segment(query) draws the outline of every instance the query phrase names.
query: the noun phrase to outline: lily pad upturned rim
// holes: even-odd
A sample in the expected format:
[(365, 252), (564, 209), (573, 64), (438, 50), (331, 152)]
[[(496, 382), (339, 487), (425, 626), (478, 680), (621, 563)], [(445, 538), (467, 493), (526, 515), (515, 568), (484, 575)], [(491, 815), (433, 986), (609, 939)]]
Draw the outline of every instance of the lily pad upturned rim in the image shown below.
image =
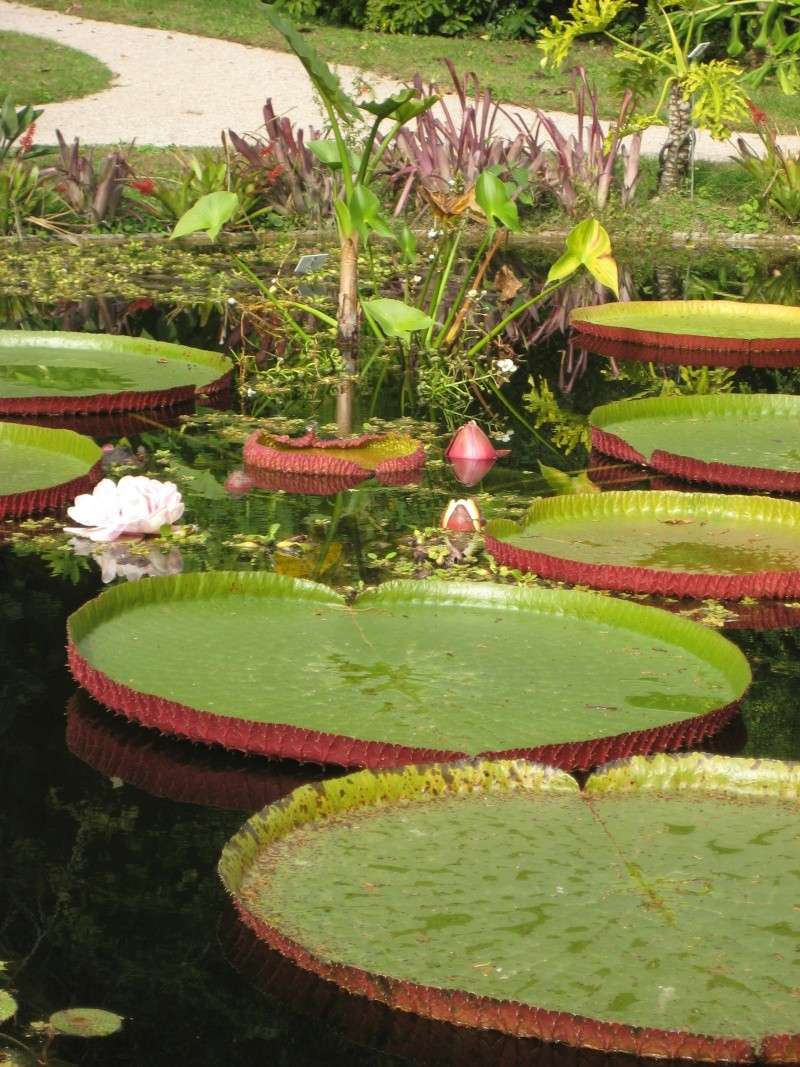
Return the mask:
[(656, 345), (634, 339), (617, 340), (585, 332), (576, 325), (573, 334), (573, 344), (576, 349), (618, 361), (699, 367), (740, 368), (744, 367), (763, 368), (790, 368), (800, 366), (800, 343), (796, 350), (736, 350), (682, 346), (663, 342)]
[[(580, 333), (612, 340), (632, 342), (638, 344), (693, 349), (712, 349), (743, 354), (781, 351), (800, 352), (800, 309), (791, 306), (718, 300), (665, 300), (661, 301), (630, 301), (575, 308), (570, 312), (570, 324)], [(721, 311), (730, 315), (732, 321), (748, 318), (753, 321), (752, 337), (718, 336), (688, 332), (625, 326), (625, 321), (631, 314), (658, 317), (675, 315), (676, 320), (697, 320), (712, 309), (717, 317)], [(758, 320), (777, 316), (787, 321), (787, 336), (778, 338), (758, 338)]]
[[(141, 724), (196, 741), (259, 755), (347, 767), (386, 768), (413, 762), (467, 758), (463, 751), (427, 748), (361, 738), (282, 723), (264, 723), (215, 714), (119, 683), (91, 664), (78, 649), (79, 642), (99, 624), (121, 612), (147, 603), (212, 593), (223, 595), (246, 588), (251, 595), (297, 597), (311, 602), (345, 604), (345, 599), (327, 586), (305, 580), (263, 572), (193, 572), (111, 587), (79, 608), (67, 620), (67, 662), (75, 680), (103, 705)], [(636, 753), (644, 754), (692, 746), (719, 731), (735, 716), (752, 679), (749, 663), (737, 647), (718, 634), (698, 624), (662, 610), (579, 590), (517, 588), (486, 583), (436, 583), (400, 580), (369, 589), (357, 598), (356, 604), (402, 603), (410, 598), (486, 609), (498, 604), (611, 621), (673, 642), (712, 662), (729, 680), (736, 698), (723, 706), (674, 722), (602, 737), (479, 753), (483, 758), (524, 758), (571, 770), (585, 769)]]
[(661, 449), (654, 450), (649, 457), (639, 452), (620, 435), (607, 431), (604, 427), (610, 423), (647, 417), (665, 417), (679, 415), (687, 417), (715, 414), (735, 418), (748, 409), (760, 406), (776, 416), (800, 418), (800, 397), (787, 394), (724, 394), (716, 395), (634, 399), (617, 401), (593, 408), (589, 416), (592, 448), (613, 458), (647, 467), (659, 473), (686, 481), (772, 492), (800, 494), (800, 471), (782, 471), (771, 468), (745, 466), (720, 462), (710, 462)]
[(68, 503), (72, 503), (78, 494), (91, 491), (102, 477), (102, 450), (88, 437), (69, 430), (52, 429), (40, 426), (31, 426), (10, 422), (0, 422), (0, 438), (31, 447), (36, 447), (62, 454), (68, 454), (85, 463), (85, 473), (75, 478), (46, 487), (4, 495), (0, 494), (0, 518), (20, 518), (37, 512), (59, 508)]
[[(564, 771), (523, 760), (489, 760), (480, 758), (445, 764), (411, 765), (377, 774), (367, 770), (336, 779), (306, 785), (252, 816), (224, 846), (217, 870), (241, 920), (260, 939), (298, 967), (350, 993), (387, 1004), (392, 1009), (471, 1027), (590, 1049), (648, 1057), (706, 1061), (800, 1063), (800, 1033), (766, 1035), (757, 1042), (742, 1038), (720, 1037), (606, 1021), (459, 990), (448, 990), (380, 974), (325, 958), (250, 911), (239, 894), (249, 868), (262, 848), (300, 828), (349, 811), (398, 803), (434, 803), (443, 795), (521, 790), (577, 793), (578, 783)], [(679, 755), (636, 756), (600, 767), (590, 775), (583, 789), (586, 794), (645, 792), (687, 792), (770, 797), (797, 802), (800, 797), (800, 765), (771, 760), (736, 758), (691, 753)]]
[(631, 565), (590, 563), (512, 545), (505, 539), (521, 532), (541, 518), (584, 518), (594, 516), (609, 517), (621, 510), (628, 514), (635, 512), (644, 516), (666, 511), (677, 515), (729, 514), (731, 518), (761, 519), (796, 527), (800, 542), (800, 503), (773, 498), (650, 490), (646, 491), (628, 490), (536, 499), (519, 523), (508, 520), (494, 520), (487, 523), (485, 534), (486, 549), (501, 563), (551, 579), (608, 590), (682, 597), (728, 599), (747, 597), (773, 597), (777, 599), (800, 596), (800, 570), (782, 571), (761, 571), (743, 574), (674, 571)]
[[(374, 474), (377, 478), (415, 471), (426, 463), (423, 445), (405, 433), (367, 434), (345, 438), (319, 438), (313, 430), (301, 436), (271, 434), (265, 431), (254, 431), (244, 443), (243, 456), (246, 465), (267, 471), (312, 476), (333, 476), (364, 479)], [(319, 455), (317, 449), (354, 450), (380, 442), (397, 443), (399, 454), (380, 462), (372, 469), (358, 464), (356, 456), (353, 460)]]
[(205, 386), (197, 387), (191, 384), (163, 389), (127, 390), (82, 396), (73, 394), (61, 396), (0, 397), (0, 414), (21, 415), (103, 414), (126, 411), (141, 411), (193, 403), (197, 397), (210, 397), (231, 387), (233, 372), (230, 361), (215, 353), (187, 346), (138, 337), (63, 331), (0, 330), (0, 349), (5, 345), (63, 348), (76, 347), (103, 352), (114, 351), (133, 355), (154, 356), (163, 359), (186, 360), (209, 367), (218, 372), (218, 376)]

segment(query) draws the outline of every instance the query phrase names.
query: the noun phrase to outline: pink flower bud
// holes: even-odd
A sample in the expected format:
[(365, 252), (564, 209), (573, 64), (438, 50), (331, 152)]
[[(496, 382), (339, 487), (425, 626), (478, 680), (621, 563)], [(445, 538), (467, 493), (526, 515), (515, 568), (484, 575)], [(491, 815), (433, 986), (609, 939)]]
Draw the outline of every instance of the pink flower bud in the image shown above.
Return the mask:
[(459, 532), (479, 532), (483, 522), (482, 516), (477, 504), (471, 497), (466, 499), (450, 500), (441, 518), (440, 525), (443, 529)]
[(233, 495), (244, 495), (254, 488), (255, 482), (248, 474), (241, 470), (234, 470), (228, 476), (225, 481), (224, 486), (227, 492)]
[(474, 420), (461, 427), (454, 435), (446, 449), (445, 456), (448, 460), (462, 459), (471, 460), (494, 460), (507, 454), (509, 450), (496, 450), (489, 439)]

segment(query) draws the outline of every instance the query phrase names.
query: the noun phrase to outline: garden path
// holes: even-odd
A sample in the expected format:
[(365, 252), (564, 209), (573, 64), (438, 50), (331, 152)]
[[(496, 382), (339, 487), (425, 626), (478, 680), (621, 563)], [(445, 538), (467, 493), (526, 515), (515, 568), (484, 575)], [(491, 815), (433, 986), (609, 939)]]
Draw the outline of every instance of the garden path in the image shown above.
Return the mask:
[[(300, 62), (292, 55), (230, 42), (174, 32), (97, 21), (0, 0), (0, 28), (46, 37), (95, 56), (111, 68), (116, 77), (108, 89), (88, 97), (48, 105), (37, 126), (37, 143), (55, 143), (55, 129), (60, 129), (68, 140), (78, 135), (83, 143), (108, 144), (135, 140), (139, 145), (219, 145), (220, 130), (231, 128), (242, 134), (259, 126), (262, 105), (268, 96), (299, 125), (320, 124), (321, 116)], [(697, 159), (723, 161), (731, 157), (732, 144), (716, 142), (701, 132), (697, 138)], [(393, 91), (399, 83), (349, 67), (337, 68), (346, 87), (362, 75), (381, 95)], [(644, 134), (643, 153), (656, 155), (664, 139), (664, 128), (656, 127)], [(561, 112), (549, 112), (565, 135), (575, 131), (575, 116)], [(781, 136), (780, 142), (800, 153), (800, 136)], [(535, 114), (526, 108), (510, 107), (528, 122), (535, 122)], [(752, 136), (744, 137), (757, 148), (758, 143)]]

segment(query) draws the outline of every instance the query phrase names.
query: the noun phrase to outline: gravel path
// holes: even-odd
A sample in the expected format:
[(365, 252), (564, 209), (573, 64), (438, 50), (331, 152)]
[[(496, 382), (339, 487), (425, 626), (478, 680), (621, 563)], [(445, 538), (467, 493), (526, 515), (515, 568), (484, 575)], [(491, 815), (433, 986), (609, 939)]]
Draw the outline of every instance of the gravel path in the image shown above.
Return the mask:
[[(287, 54), (204, 37), (91, 20), (0, 0), (0, 30), (13, 30), (46, 37), (98, 57), (116, 75), (109, 89), (85, 98), (48, 105), (37, 126), (37, 143), (55, 143), (55, 129), (60, 129), (68, 140), (78, 135), (85, 144), (135, 141), (140, 144), (201, 146), (219, 144), (220, 130), (231, 128), (241, 133), (255, 130), (261, 122), (261, 107), (268, 96), (299, 125), (322, 124), (301, 63)], [(731, 143), (719, 143), (700, 132), (696, 152), (698, 159), (727, 160), (733, 152)], [(644, 134), (643, 153), (656, 155), (664, 139), (663, 127)], [(384, 77), (367, 73), (363, 77), (383, 96), (400, 84)], [(575, 117), (564, 112), (549, 112), (565, 135), (575, 131)], [(352, 67), (337, 68), (346, 87), (362, 72)], [(781, 143), (800, 153), (800, 136), (782, 136)], [(533, 124), (535, 116), (529, 109), (513, 107), (513, 111)]]

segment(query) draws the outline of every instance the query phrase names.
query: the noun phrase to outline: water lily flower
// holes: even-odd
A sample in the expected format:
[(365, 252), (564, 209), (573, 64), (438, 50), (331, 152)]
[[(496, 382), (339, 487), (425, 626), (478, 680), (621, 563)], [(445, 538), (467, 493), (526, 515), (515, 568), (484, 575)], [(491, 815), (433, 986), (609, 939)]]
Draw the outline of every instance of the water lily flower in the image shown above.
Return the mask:
[(175, 484), (145, 477), (146, 476), (123, 476), (116, 485), (111, 479), (102, 479), (90, 494), (80, 494), (72, 507), (67, 509), (67, 515), (81, 526), (64, 528), (66, 532), (97, 542), (115, 541), (123, 535), (136, 535), (157, 534), (163, 526), (176, 522), (184, 513), (184, 503)]
[(234, 470), (229, 474), (224, 483), (225, 490), (232, 495), (244, 495), (254, 488), (255, 484), (254, 480), (243, 470)]
[(455, 459), (486, 460), (493, 460), (508, 454), (508, 450), (497, 450), (483, 431), (473, 419), (456, 431), (445, 452), (445, 458), (451, 461)]
[(471, 498), (450, 500), (441, 518), (440, 525), (443, 529), (459, 532), (479, 532), (483, 523), (483, 518), (476, 502)]
[(449, 461), (455, 478), (466, 487), (471, 487), (482, 480), (495, 464), (495, 459), (478, 460), (454, 458)]

